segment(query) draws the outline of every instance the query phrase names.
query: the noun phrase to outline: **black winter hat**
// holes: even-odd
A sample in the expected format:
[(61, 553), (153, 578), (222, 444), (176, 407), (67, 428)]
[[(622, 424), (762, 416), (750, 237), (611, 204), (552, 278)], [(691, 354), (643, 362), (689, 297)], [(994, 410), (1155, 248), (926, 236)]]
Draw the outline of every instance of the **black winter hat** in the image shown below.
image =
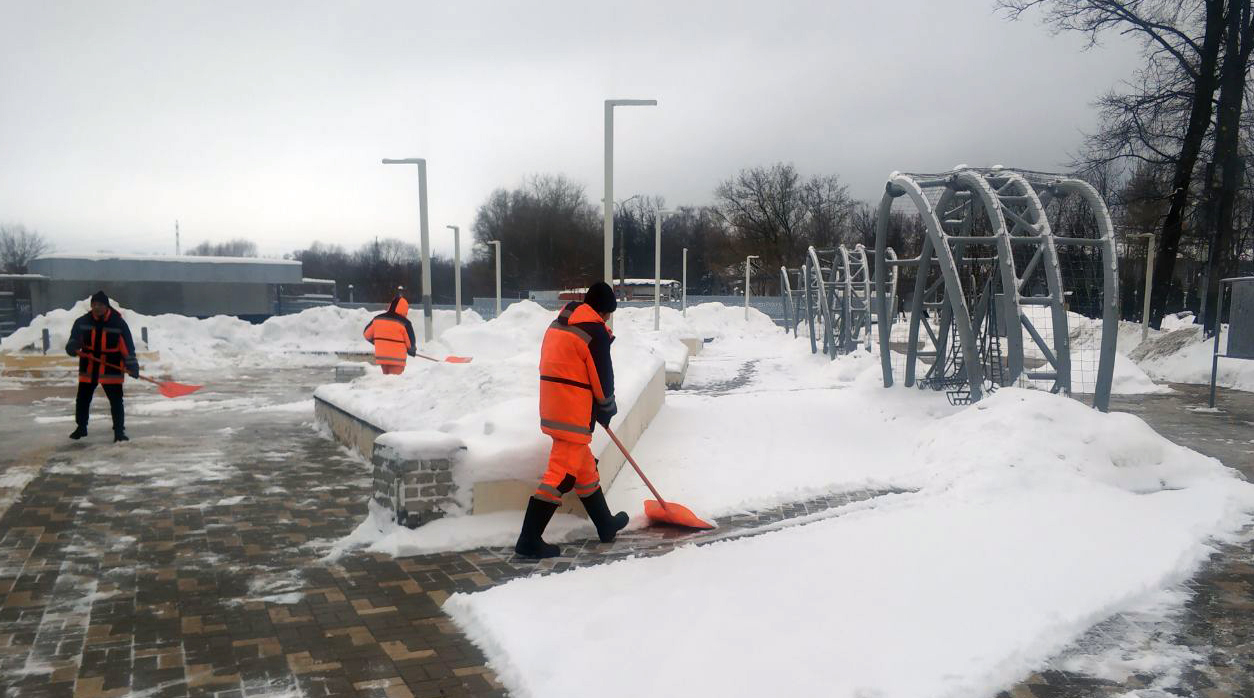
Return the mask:
[(602, 281), (598, 281), (589, 288), (585, 295), (584, 302), (596, 311), (600, 313), (611, 313), (616, 310), (617, 304), (614, 292), (608, 284)]
[(91, 296), (90, 303), (101, 303), (107, 306), (110, 305), (110, 299), (102, 289)]

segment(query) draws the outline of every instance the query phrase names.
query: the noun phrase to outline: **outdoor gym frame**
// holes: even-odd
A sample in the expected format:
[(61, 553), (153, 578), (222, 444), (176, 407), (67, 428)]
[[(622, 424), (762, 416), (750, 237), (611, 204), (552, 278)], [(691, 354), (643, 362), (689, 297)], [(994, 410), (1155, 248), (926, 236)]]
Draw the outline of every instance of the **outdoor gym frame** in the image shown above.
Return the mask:
[[(1117, 261), (1109, 212), (1095, 189), (1084, 181), (1052, 174), (960, 167), (950, 172), (935, 175), (891, 174), (878, 210), (871, 301), (875, 305), (884, 386), (893, 386), (891, 327), (894, 310), (887, 287), (890, 268), (914, 268), (914, 288), (910, 308), (903, 384), (947, 390), (955, 402), (973, 402), (997, 387), (1013, 385), (1021, 379), (1047, 382), (1052, 392), (1071, 393), (1071, 356), (1065, 297), (1058, 253), (1058, 245), (1095, 247), (1100, 252), (1102, 273), (1102, 331), (1093, 405), (1104, 412), (1108, 407), (1114, 366), (1118, 319)], [(925, 229), (920, 256), (908, 259), (891, 259), (887, 245), (889, 220), (894, 201), (904, 196), (912, 203)], [(1094, 220), (1096, 237), (1056, 234), (1047, 214), (1048, 203), (1076, 195)], [(1048, 308), (1052, 338), (1048, 341), (1024, 309), (1033, 305)], [(1019, 324), (1030, 336), (1039, 366), (1025, 370), (1023, 334), (1015, 328)], [(931, 358), (933, 363), (922, 378), (915, 377), (920, 358)], [(933, 349), (920, 351), (920, 329), (927, 334)], [(929, 312), (936, 311), (938, 327), (932, 328)], [(1006, 356), (1001, 356), (1001, 337), (1006, 338)]]

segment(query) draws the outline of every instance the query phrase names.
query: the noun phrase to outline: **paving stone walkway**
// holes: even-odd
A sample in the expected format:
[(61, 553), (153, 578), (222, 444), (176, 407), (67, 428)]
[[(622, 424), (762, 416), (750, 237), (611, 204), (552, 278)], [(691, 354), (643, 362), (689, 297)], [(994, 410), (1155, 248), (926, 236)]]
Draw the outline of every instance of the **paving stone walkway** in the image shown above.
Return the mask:
[[(207, 696), (235, 698), (250, 696), (497, 696), (505, 693), (481, 655), (439, 610), (450, 594), (484, 589), (521, 576), (555, 573), (632, 556), (664, 554), (676, 546), (754, 535), (817, 517), (838, 516), (844, 504), (890, 494), (881, 490), (848, 492), (721, 520), (719, 530), (695, 534), (672, 529), (627, 532), (610, 546), (591, 539), (563, 545), (563, 557), (537, 562), (517, 559), (507, 547), (403, 558), (357, 552), (327, 559), (330, 546), (364, 519), (370, 468), (315, 431), (309, 410), (301, 411), (312, 386), (329, 378), (327, 369), (277, 371), (197, 394), (206, 404), (184, 413), (130, 385), (132, 443), (109, 444), (106, 416), (97, 416), (88, 441), (68, 442), (71, 383), (33, 382), (19, 391), (0, 391), (0, 442), (19, 445), (0, 456), (0, 548), (0, 696)], [(1187, 605), (1175, 615), (1128, 614), (1103, 621), (1053, 664), (1063, 667), (1114, 652), (1133, 658), (1153, 652), (1192, 652), (1180, 677), (1143, 673), (1120, 683), (1054, 668), (1027, 679), (1004, 696), (1111, 696), (1158, 685), (1166, 692), (1141, 695), (1249, 696), (1254, 667), (1254, 548), (1235, 546), (1217, 551), (1211, 565), (1187, 585)], [(1137, 411), (1169, 437), (1239, 466), (1252, 447), (1237, 436), (1254, 432), (1254, 402), (1244, 394), (1225, 394), (1224, 413), (1184, 410), (1197, 399), (1192, 387), (1171, 396), (1122, 402), (1116, 408)], [(755, 370), (748, 364), (734, 378), (701, 389), (712, 395), (744, 386)], [(4, 489), (6, 482), (21, 482), (20, 497)]]

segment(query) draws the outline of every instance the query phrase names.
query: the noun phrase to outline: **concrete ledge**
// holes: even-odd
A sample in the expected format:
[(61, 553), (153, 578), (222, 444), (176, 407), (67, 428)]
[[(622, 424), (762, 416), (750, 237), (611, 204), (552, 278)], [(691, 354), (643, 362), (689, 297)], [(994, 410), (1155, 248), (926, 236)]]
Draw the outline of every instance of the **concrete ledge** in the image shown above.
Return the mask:
[(689, 356), (693, 356), (698, 355), (701, 351), (705, 341), (698, 337), (686, 337), (679, 340), (689, 348)]
[(377, 438), (385, 433), (384, 430), (322, 399), (315, 396), (315, 418), (317, 422), (328, 427), (337, 441), (355, 451), (367, 460), (373, 460), (374, 443)]
[[(660, 367), (648, 383), (631, 409), (614, 428), (617, 436), (629, 449), (634, 446), (665, 403), (666, 375), (664, 367)], [(473, 514), (482, 514), (500, 511), (525, 509), (527, 501), (536, 488), (537, 479), (487, 481), (475, 483), (473, 491)], [(593, 452), (599, 461), (598, 468), (603, 488), (607, 489), (627, 460), (612, 442), (606, 439), (599, 453)], [(560, 512), (583, 516), (585, 512), (576, 495), (572, 491), (564, 496)]]

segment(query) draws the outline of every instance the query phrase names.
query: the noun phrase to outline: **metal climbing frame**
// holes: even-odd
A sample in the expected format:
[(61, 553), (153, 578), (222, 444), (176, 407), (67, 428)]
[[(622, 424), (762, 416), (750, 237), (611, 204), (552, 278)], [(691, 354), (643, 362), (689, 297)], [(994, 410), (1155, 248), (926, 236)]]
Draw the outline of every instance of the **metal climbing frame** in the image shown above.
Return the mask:
[[(903, 383), (947, 391), (954, 402), (974, 401), (990, 390), (1023, 380), (1048, 382), (1054, 392), (1070, 392), (1071, 362), (1063, 290), (1057, 254), (1057, 244), (1098, 246), (1103, 254), (1103, 328), (1094, 404), (1104, 411), (1108, 404), (1117, 335), (1117, 266), (1108, 211), (1094, 189), (1083, 181), (1038, 173), (1023, 174), (998, 168), (987, 170), (964, 168), (938, 175), (891, 174), (880, 204), (877, 220), (874, 283), (879, 340), (885, 387), (893, 384), (890, 307), (886, 283), (889, 267), (914, 267), (915, 277)], [(886, 245), (890, 215), (894, 201), (904, 196), (912, 203), (926, 229), (921, 252), (917, 258), (897, 260), (890, 257)], [(1097, 237), (1055, 236), (1045, 211), (1048, 201), (1075, 194), (1081, 197), (1097, 222)], [(1022, 309), (1027, 306), (1049, 307), (1053, 341), (1048, 341)], [(1026, 370), (1022, 326), (1028, 333), (1042, 362)], [(932, 359), (924, 377), (915, 379), (919, 361)], [(919, 341), (921, 329), (927, 334), (933, 348), (923, 351)]]
[[(851, 249), (843, 245), (831, 249), (819, 250), (813, 247), (808, 248), (804, 265), (797, 271), (801, 290), (791, 292), (795, 309), (804, 311), (813, 351), (818, 354), (821, 334), (822, 352), (832, 358), (851, 351), (861, 343), (869, 350), (873, 314), (871, 267), (866, 249), (860, 244)], [(781, 269), (785, 284), (789, 286), (788, 269)], [(891, 284), (895, 295), (896, 278), (894, 274)]]

